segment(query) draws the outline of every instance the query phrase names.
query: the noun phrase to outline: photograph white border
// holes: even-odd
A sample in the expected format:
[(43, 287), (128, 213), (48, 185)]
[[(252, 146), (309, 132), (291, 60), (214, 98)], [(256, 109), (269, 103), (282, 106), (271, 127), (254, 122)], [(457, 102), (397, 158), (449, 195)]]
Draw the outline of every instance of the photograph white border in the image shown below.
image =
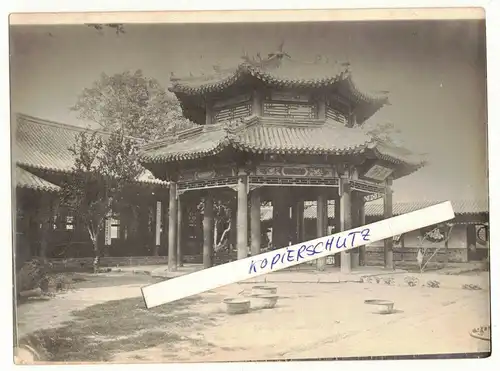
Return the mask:
[[(500, 1), (428, 0), (399, 1), (361, 0), (340, 1), (330, 0), (311, 0), (306, 2), (294, 0), (254, 0), (245, 5), (238, 5), (234, 2), (218, 0), (209, 2), (201, 0), (194, 1), (128, 0), (92, 0), (65, 2), (54, 0), (18, 0), (14, 2), (5, 1), (1, 5), (4, 23), (1, 29), (2, 66), (1, 81), (2, 91), (1, 110), (3, 121), (0, 147), (3, 152), (0, 157), (2, 173), (7, 180), (1, 183), (4, 207), (0, 210), (3, 214), (0, 232), (2, 238), (1, 261), (4, 265), (1, 270), (1, 296), (3, 300), (1, 320), (1, 328), (4, 329), (0, 344), (2, 369), (13, 369), (13, 338), (10, 331), (12, 327), (12, 258), (11, 165), (10, 141), (8, 15), (14, 12), (47, 12), (47, 18), (53, 18), (55, 12), (107, 12), (130, 11), (186, 11), (209, 10), (213, 12), (173, 14), (178, 16), (200, 21), (201, 16), (212, 15), (218, 16), (216, 10), (238, 10), (230, 13), (232, 18), (243, 10), (257, 9), (262, 10), (276, 9), (281, 10), (306, 9), (334, 9), (377, 8), (379, 18), (382, 13), (395, 17), (399, 12), (382, 8), (426, 8), (467, 7), (484, 8), (486, 12), (487, 31), (488, 101), (488, 130), (490, 219), (491, 227), (490, 240), (491, 248), (491, 293), (499, 292), (499, 254), (495, 247), (500, 240), (499, 217), (500, 204), (496, 202), (498, 195), (500, 167), (497, 161), (499, 154), (496, 149), (500, 148), (499, 73), (500, 59), (499, 55)], [(492, 356), (487, 359), (474, 359), (438, 361), (401, 360), (393, 361), (339, 361), (343, 370), (347, 370), (368, 367), (372, 370), (383, 369), (384, 371), (433, 367), (450, 367), (454, 369), (480, 367), (484, 370), (498, 369), (498, 355), (500, 339), (498, 322), (499, 318), (498, 294), (493, 294), (491, 298), (492, 328)], [(85, 368), (118, 367), (122, 370), (142, 368), (164, 370), (169, 368), (173, 370), (193, 369), (234, 369), (241, 370), (254, 369), (259, 370), (270, 369), (275, 370), (307, 367), (309, 370), (326, 369), (338, 366), (319, 361), (305, 364), (301, 362), (238, 363), (186, 364), (89, 366), (79, 366)], [(107, 13), (115, 21), (126, 22), (125, 14)], [(301, 18), (306, 15), (317, 17), (310, 20), (325, 20), (315, 12), (301, 12)], [(326, 10), (321, 13), (329, 16), (350, 13)], [(426, 10), (414, 11), (405, 11), (415, 17), (422, 14)], [(275, 20), (276, 12), (270, 12), (271, 16), (266, 16), (267, 21)], [(440, 8), (441, 15), (455, 13)], [(151, 16), (158, 17), (153, 13), (143, 13), (139, 17)], [(80, 20), (88, 21), (88, 14)], [(47, 366), (35, 366), (39, 369)], [(230, 18), (226, 13), (225, 20)]]

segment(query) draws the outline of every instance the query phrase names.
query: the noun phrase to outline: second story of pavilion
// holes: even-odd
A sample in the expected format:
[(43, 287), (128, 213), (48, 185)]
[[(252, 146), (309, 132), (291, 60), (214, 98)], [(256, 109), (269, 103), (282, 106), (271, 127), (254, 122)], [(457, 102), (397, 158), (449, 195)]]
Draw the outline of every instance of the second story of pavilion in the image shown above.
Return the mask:
[(304, 62), (295, 60), (282, 50), (269, 54), (266, 58), (242, 56), (242, 62), (232, 68), (221, 69), (214, 65), (212, 73), (199, 76), (179, 77), (171, 76), (172, 85), (169, 90), (176, 95), (181, 104), (184, 115), (193, 122), (202, 125), (216, 124), (222, 122), (241, 119), (250, 116), (268, 117), (280, 120), (295, 120), (306, 121), (327, 120), (349, 127), (362, 124), (388, 102), (387, 94), (382, 92), (377, 94), (361, 91), (354, 83), (349, 65), (345, 63), (332, 62), (324, 58), (317, 57), (314, 62)]
[(143, 147), (140, 162), (156, 176), (162, 179), (170, 180), (187, 171), (210, 171), (216, 175), (218, 167), (232, 166), (231, 175), (243, 168), (250, 168), (250, 172), (267, 174), (270, 170), (256, 167), (277, 164), (311, 165), (324, 167), (320, 172), (301, 169), (294, 172), (293, 179), (300, 176), (321, 177), (348, 172), (355, 177), (359, 176), (381, 181), (391, 174), (392, 179), (403, 177), (426, 165), (424, 160), (406, 149), (389, 142), (383, 142), (367, 134), (362, 127), (363, 123), (389, 102), (386, 92), (375, 95), (361, 91), (354, 83), (349, 66), (320, 59), (309, 63), (296, 61), (283, 51), (268, 54), (266, 59), (244, 57), (241, 63), (231, 69), (214, 69), (212, 74), (195, 77), (179, 78), (172, 76), (172, 86), (168, 89), (175, 94), (180, 102), (185, 117), (199, 125)]

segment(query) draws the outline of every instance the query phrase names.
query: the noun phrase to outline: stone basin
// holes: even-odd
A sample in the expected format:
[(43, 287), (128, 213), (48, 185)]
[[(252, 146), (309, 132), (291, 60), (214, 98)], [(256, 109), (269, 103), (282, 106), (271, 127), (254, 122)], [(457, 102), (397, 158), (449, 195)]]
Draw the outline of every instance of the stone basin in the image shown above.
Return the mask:
[(491, 341), (491, 327), (489, 326), (482, 326), (475, 328), (470, 331), (470, 336), (471, 336), (478, 339), (487, 341)]
[(278, 295), (266, 294), (254, 294), (256, 295), (252, 295), (252, 306), (263, 309), (268, 309), (273, 308), (276, 306), (278, 299)]
[(377, 313), (382, 314), (389, 314), (393, 312), (394, 310), (394, 301), (375, 299), (371, 299), (369, 300), (365, 300), (364, 303), (370, 305), (375, 305), (377, 309)]
[(277, 287), (273, 286), (261, 285), (257, 285), (252, 287), (252, 296), (259, 295), (275, 295), (277, 292)]
[(251, 303), (249, 299), (243, 298), (227, 298), (222, 301), (226, 304), (226, 310), (228, 314), (241, 314), (248, 313), (250, 309), (251, 305)]

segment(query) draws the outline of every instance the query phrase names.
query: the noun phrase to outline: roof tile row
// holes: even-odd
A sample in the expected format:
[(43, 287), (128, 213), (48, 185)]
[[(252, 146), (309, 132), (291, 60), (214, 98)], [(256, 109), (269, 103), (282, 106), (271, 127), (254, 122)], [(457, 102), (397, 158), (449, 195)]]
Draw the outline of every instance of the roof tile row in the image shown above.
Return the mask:
[(346, 87), (353, 96), (360, 101), (384, 103), (388, 101), (386, 94), (374, 94), (363, 92), (357, 88), (352, 79), (348, 64), (325, 61), (318, 61), (311, 63), (305, 63), (293, 59), (285, 53), (274, 53), (268, 59), (257, 61), (251, 61), (247, 59), (235, 67), (227, 69), (218, 69), (209, 74), (194, 77), (180, 78), (172, 77), (173, 86), (169, 89), (174, 93), (193, 94), (203, 94), (221, 91), (233, 84), (243, 76), (248, 75), (258, 79), (269, 85), (292, 88), (309, 87), (317, 88), (335, 84), (340, 81), (347, 81)]
[(425, 161), (402, 148), (375, 141), (360, 128), (350, 128), (327, 121), (313, 120), (307, 125), (302, 122), (293, 120), (283, 121), (257, 116), (251, 116), (235, 124), (234, 122), (203, 126), (187, 137), (173, 137), (168, 140), (144, 147), (140, 157), (144, 163), (154, 163), (180, 161), (215, 155), (230, 146), (243, 151), (267, 154), (319, 154), (344, 155), (361, 153), (367, 150), (372, 150), (375, 157), (383, 159), (396, 164), (406, 164), (414, 171), (424, 165)]
[[(60, 172), (71, 172), (74, 163), (74, 159), (69, 149), (75, 141), (76, 136), (78, 133), (90, 130), (90, 129), (68, 125), (19, 114), (15, 123), (15, 138), (13, 152), (13, 156), (17, 164), (22, 166)], [(138, 181), (148, 183), (163, 184), (164, 182), (154, 178), (150, 172), (145, 169), (144, 173), (139, 176)], [(96, 131), (103, 136), (107, 136), (110, 134), (102, 131)]]
[(15, 173), (16, 186), (20, 188), (25, 188), (34, 190), (38, 190), (50, 192), (58, 192), (60, 189), (60, 187), (49, 182), (37, 176), (18, 166), (16, 166), (16, 175)]

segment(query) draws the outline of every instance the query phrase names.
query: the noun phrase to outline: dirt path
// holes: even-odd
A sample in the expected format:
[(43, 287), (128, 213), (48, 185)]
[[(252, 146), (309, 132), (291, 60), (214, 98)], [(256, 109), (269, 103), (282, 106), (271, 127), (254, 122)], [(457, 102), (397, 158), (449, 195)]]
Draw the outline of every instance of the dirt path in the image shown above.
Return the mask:
[[(152, 343), (143, 349), (127, 352), (112, 353), (116, 362), (192, 362), (335, 357), (422, 354), (488, 351), (489, 343), (469, 337), (469, 331), (474, 327), (489, 324), (489, 296), (486, 290), (441, 289), (364, 284), (335, 284), (277, 283), (280, 301), (274, 309), (252, 311), (247, 314), (232, 316), (226, 314), (222, 301), (225, 297), (238, 295), (244, 288), (250, 289), (252, 285), (233, 284), (201, 295), (203, 300), (195, 301), (186, 308), (191, 317), (190, 321), (170, 321), (160, 316), (144, 328), (143, 332), (165, 329), (179, 337), (177, 341), (167, 343)], [(152, 282), (151, 276), (122, 277), (101, 276), (76, 285), (75, 289), (48, 301), (34, 302), (18, 306), (18, 333), (20, 337), (36, 330), (55, 327), (74, 319), (71, 312), (109, 301), (140, 297), (140, 288)], [(397, 312), (390, 315), (372, 314), (373, 308), (364, 304), (364, 299), (394, 299)], [(132, 332), (124, 337), (142, 335)], [(173, 317), (187, 314), (180, 312)]]
[[(470, 337), (468, 332), (474, 327), (489, 323), (489, 312), (488, 293), (484, 291), (455, 290), (423, 288), (407, 288), (359, 284), (279, 284), (279, 292), (282, 297), (275, 309), (255, 311), (239, 316), (229, 316), (224, 313), (221, 301), (223, 297), (237, 294), (241, 289), (241, 285), (232, 285), (205, 296), (207, 303), (196, 307), (200, 314), (217, 318), (219, 324), (205, 328), (177, 329), (188, 339), (198, 339), (195, 343), (187, 341), (165, 347), (159, 346), (138, 351), (116, 354), (115, 362), (194, 362), (333, 357), (424, 354), (489, 351), (489, 343)], [(395, 300), (397, 312), (390, 315), (372, 314), (372, 308), (363, 304), (364, 300), (374, 298)]]

